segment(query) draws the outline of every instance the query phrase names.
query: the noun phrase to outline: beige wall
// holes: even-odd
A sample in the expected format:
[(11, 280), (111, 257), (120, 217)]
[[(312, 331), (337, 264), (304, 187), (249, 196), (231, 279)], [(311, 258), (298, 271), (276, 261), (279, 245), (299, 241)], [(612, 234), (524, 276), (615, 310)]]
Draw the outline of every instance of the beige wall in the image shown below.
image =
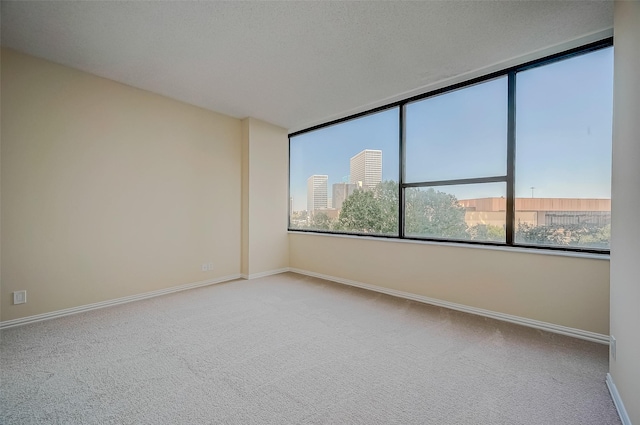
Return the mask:
[[(2, 227), (2, 321), (240, 273), (241, 209), (241, 121), (49, 62), (2, 49), (1, 155)], [(11, 292), (22, 289), (28, 290), (28, 304), (11, 305)], [(201, 263), (214, 262), (214, 271), (201, 272)]]
[(241, 178), (242, 191), (241, 195), (242, 199), (241, 208), (241, 231), (242, 235), (241, 250), (241, 272), (243, 276), (248, 277), (249, 273), (249, 189), (250, 175), (249, 171), (250, 161), (249, 159), (250, 145), (249, 133), (250, 121), (248, 117), (241, 122), (242, 130), (242, 144), (241, 149), (242, 153), (241, 160), (242, 180)]
[(243, 223), (242, 272), (247, 278), (288, 267), (289, 258), (287, 229), (288, 209), (288, 135), (286, 130), (253, 118), (248, 118), (242, 121), (243, 135)]
[(609, 261), (603, 260), (448, 246), (320, 235), (290, 233), (290, 267), (296, 268), (456, 303), (602, 334), (609, 334)]
[(640, 98), (640, 2), (616, 2), (614, 22), (615, 45), (614, 80), (613, 165), (612, 183), (613, 187), (611, 262), (611, 333), (617, 340), (617, 357), (610, 359), (610, 371), (632, 423), (640, 425), (640, 234), (636, 211), (640, 208)]

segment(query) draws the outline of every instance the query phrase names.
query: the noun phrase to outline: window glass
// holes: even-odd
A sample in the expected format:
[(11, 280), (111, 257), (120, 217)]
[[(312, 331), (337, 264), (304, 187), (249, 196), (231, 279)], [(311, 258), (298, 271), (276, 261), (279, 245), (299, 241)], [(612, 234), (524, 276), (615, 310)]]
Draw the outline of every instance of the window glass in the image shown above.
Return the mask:
[(607, 48), (517, 73), (516, 132), (517, 136), (516, 158), (515, 203), (516, 211), (515, 236), (516, 242), (525, 244), (609, 249), (611, 216), (611, 162), (613, 75), (613, 48)]
[[(403, 214), (405, 237), (507, 244), (506, 234), (513, 235), (508, 244), (597, 251), (609, 251), (611, 220), (611, 178), (613, 47), (600, 47), (605, 43), (586, 47), (583, 52), (572, 52), (560, 60), (543, 59), (495, 78), (409, 102), (400, 102), (401, 106), (351, 119), (290, 137), (290, 228), (322, 232), (398, 236), (399, 214)], [(509, 127), (509, 74), (515, 91), (514, 129)], [(515, 135), (513, 164), (507, 157), (508, 134)], [(404, 143), (404, 163), (400, 164), (399, 153), (401, 139)], [(404, 108), (404, 128), (400, 129), (400, 108)], [(507, 187), (515, 189), (512, 198), (507, 199)], [(400, 169), (404, 170), (402, 185), (399, 181)], [(507, 203), (515, 208), (507, 212)]]
[(507, 76), (492, 80), (408, 104), (406, 108), (406, 171), (405, 182), (411, 183), (506, 175), (507, 143)]
[(398, 235), (399, 114), (398, 107), (387, 110), (306, 133), (290, 138), (290, 228), (296, 229), (369, 234)]
[(405, 236), (416, 237), (446, 239), (468, 240), (505, 243), (506, 207), (506, 183), (490, 183), (411, 188), (405, 189)]

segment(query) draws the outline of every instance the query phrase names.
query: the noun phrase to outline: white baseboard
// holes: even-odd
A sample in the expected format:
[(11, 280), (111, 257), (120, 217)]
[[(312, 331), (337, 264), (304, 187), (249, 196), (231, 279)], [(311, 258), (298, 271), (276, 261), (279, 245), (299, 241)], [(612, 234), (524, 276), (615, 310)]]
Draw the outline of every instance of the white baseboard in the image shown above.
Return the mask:
[(512, 315), (492, 311), (440, 300), (424, 296), (355, 281), (295, 268), (290, 268), (289, 271), (300, 274), (319, 278), (335, 282), (365, 289), (407, 299), (464, 312), (491, 318), (512, 323), (581, 339), (608, 345), (609, 343), (609, 336), (601, 334), (568, 327)]
[(606, 378), (606, 383), (610, 393), (623, 425), (632, 425), (616, 386), (610, 373), (607, 373)]
[(71, 308), (38, 315), (0, 322), (0, 330), (12, 327), (65, 316), (82, 312), (154, 297), (195, 288), (233, 280), (241, 278), (250, 280), (291, 271), (300, 274), (319, 278), (394, 296), (437, 306), (491, 318), (581, 339), (609, 345), (609, 336), (554, 324), (482, 309), (436, 299), (424, 296), (332, 276), (295, 268), (282, 268), (264, 272), (249, 274), (236, 274), (214, 279), (197, 282), (131, 296)]
[(249, 280), (264, 277), (282, 273), (290, 271), (291, 270), (287, 267), (288, 268), (284, 268), (267, 271), (258, 273), (248, 274), (243, 274), (240, 276), (244, 279)]
[(206, 280), (172, 287), (130, 296), (70, 308), (37, 315), (0, 322), (0, 329), (3, 329), (61, 317), (88, 311), (150, 298), (177, 292), (234, 280), (240, 278), (240, 273), (219, 278)]

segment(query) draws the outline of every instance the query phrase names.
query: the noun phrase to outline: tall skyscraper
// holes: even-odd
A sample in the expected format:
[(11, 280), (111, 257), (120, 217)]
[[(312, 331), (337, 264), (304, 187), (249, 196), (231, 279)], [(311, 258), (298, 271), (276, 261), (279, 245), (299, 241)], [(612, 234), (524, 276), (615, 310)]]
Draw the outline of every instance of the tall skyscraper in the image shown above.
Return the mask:
[(312, 214), (315, 209), (327, 208), (328, 195), (327, 190), (328, 175), (311, 175), (307, 181), (307, 211)]
[(341, 209), (344, 201), (356, 190), (357, 185), (344, 182), (342, 183), (334, 183), (332, 187), (332, 196), (333, 208), (337, 209)]
[(350, 183), (358, 186), (366, 190), (375, 188), (382, 180), (382, 151), (366, 149), (357, 154), (350, 159)]

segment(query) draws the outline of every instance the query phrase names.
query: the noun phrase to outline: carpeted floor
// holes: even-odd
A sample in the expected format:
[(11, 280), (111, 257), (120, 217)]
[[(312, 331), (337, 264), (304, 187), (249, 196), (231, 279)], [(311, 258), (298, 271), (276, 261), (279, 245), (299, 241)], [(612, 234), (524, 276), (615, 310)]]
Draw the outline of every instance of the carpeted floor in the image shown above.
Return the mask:
[(5, 330), (1, 332), (0, 423), (7, 424), (434, 424), (620, 424), (604, 380), (609, 365), (606, 346), (565, 337), (294, 274), (288, 273), (249, 281), (236, 281)]

